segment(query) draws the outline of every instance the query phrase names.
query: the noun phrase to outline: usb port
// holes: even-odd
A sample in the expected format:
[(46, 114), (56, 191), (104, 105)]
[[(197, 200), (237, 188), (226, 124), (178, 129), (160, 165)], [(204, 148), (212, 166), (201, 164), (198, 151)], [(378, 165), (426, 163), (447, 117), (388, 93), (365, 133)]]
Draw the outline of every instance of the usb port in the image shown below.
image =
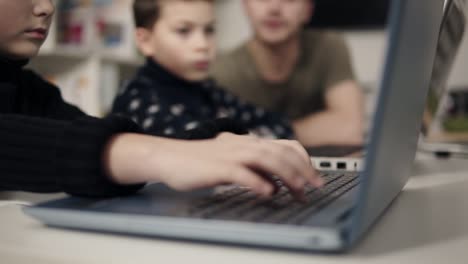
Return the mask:
[(331, 163), (329, 162), (320, 162), (319, 166), (322, 168), (330, 168), (331, 167)]
[(347, 167), (345, 162), (338, 162), (337, 165), (337, 169), (345, 170), (346, 168)]

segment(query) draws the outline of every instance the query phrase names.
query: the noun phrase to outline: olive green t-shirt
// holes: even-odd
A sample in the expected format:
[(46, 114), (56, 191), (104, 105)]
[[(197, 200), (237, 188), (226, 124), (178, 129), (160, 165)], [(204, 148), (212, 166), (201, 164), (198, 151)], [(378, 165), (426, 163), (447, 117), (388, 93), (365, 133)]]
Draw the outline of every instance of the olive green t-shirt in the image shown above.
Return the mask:
[(329, 88), (342, 81), (354, 79), (349, 53), (344, 39), (337, 33), (329, 31), (307, 30), (301, 35), (301, 49), (298, 61), (290, 77), (284, 83), (269, 83), (262, 79), (256, 68), (255, 63), (245, 44), (228, 53), (220, 55), (212, 67), (212, 74), (220, 86), (236, 94), (245, 100), (272, 111), (280, 112), (286, 114), (289, 118), (294, 120), (325, 109), (324, 95)]

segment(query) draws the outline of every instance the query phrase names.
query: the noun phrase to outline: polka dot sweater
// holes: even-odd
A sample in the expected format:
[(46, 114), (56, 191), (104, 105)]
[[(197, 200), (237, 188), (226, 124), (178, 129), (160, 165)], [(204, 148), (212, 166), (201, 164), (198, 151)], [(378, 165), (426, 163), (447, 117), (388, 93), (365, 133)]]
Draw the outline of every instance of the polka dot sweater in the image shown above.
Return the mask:
[(131, 118), (142, 127), (145, 133), (160, 136), (179, 138), (187, 132), (200, 130), (208, 122), (221, 118), (231, 121), (230, 126), (241, 127), (258, 136), (270, 138), (294, 138), (293, 131), (288, 121), (282, 115), (270, 112), (243, 101), (234, 95), (220, 88), (211, 80), (200, 82), (189, 82), (178, 77), (165, 69), (151, 59), (147, 59), (145, 65), (140, 68), (135, 77), (126, 83), (114, 103), (112, 112), (125, 115)]

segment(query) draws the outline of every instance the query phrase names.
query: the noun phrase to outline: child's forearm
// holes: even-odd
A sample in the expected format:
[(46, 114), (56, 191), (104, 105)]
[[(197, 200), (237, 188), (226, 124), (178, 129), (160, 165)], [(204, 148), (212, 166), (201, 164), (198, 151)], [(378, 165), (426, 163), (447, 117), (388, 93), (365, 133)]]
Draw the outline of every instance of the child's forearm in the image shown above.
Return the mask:
[(154, 137), (137, 134), (125, 133), (118, 134), (109, 140), (103, 153), (103, 166), (109, 177), (115, 182), (119, 184), (132, 184), (158, 180), (158, 171), (145, 169), (146, 168), (150, 167), (154, 168), (154, 162), (162, 145), (163, 141), (169, 139), (161, 139)]
[(274, 189), (273, 182), (268, 179), (269, 175), (274, 175), (283, 181), (297, 197), (303, 193), (304, 185), (309, 183), (315, 186), (322, 186), (322, 182), (313, 168), (307, 153), (297, 142), (289, 141), (274, 141), (226, 133), (222, 133), (215, 139), (192, 141), (183, 141), (128, 133), (115, 135), (108, 143), (104, 151), (103, 160), (105, 170), (111, 179), (118, 184), (130, 184), (159, 181), (178, 191), (185, 191), (231, 183), (249, 187), (256, 193), (263, 196), (270, 196)]

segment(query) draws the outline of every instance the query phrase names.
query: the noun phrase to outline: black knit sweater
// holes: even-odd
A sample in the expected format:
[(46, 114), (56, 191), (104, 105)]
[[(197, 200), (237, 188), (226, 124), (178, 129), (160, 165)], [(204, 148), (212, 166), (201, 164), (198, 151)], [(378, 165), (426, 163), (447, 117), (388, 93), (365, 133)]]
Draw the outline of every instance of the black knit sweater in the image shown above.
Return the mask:
[(26, 62), (13, 62), (5, 60), (0, 60), (0, 190), (17, 190), (39, 192), (64, 192), (74, 195), (96, 197), (123, 195), (137, 191), (143, 185), (119, 185), (112, 182), (105, 174), (102, 167), (102, 153), (104, 146), (110, 137), (119, 132), (139, 132), (139, 127), (128, 119), (117, 116), (110, 116), (104, 119), (99, 119), (86, 115), (77, 108), (63, 101), (58, 89), (30, 71), (21, 69)]
[[(267, 111), (250, 103), (241, 101), (238, 97), (219, 87), (211, 80), (195, 82), (185, 80), (174, 74), (152, 59), (148, 58), (146, 62), (137, 73), (125, 86), (123, 90), (116, 99), (113, 106), (113, 112), (130, 117), (142, 127), (144, 132), (152, 135), (176, 138), (186, 138), (186, 133), (199, 134), (200, 130), (215, 132), (219, 130), (223, 131), (227, 130), (239, 133), (243, 131), (252, 133), (263, 137), (284, 138), (294, 138), (294, 133), (287, 119), (280, 114)], [(207, 137), (215, 135), (213, 133), (206, 133)], [(216, 119), (223, 118), (222, 122)]]

